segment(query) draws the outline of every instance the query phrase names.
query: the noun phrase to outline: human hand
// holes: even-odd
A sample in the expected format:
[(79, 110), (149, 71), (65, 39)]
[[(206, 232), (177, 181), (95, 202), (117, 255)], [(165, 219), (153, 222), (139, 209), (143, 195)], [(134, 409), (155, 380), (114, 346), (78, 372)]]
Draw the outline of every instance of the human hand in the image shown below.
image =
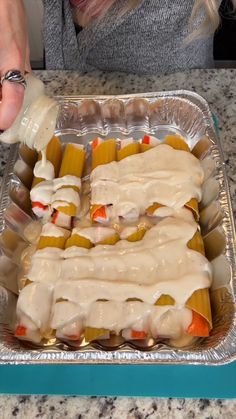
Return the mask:
[[(22, 75), (31, 71), (29, 57), (29, 48), (26, 17), (23, 2), (23, 0), (0, 0), (0, 19), (1, 25), (0, 48), (0, 76), (2, 77), (8, 70), (17, 70), (21, 71)], [(0, 104), (0, 130), (7, 130), (12, 124), (20, 111), (24, 98), (24, 87), (20, 84), (4, 81), (2, 85), (2, 98)]]

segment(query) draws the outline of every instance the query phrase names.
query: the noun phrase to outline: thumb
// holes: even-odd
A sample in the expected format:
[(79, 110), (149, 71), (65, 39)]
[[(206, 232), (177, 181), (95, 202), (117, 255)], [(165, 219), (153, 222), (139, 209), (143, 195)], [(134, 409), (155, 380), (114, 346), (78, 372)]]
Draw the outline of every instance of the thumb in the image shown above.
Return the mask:
[(2, 85), (2, 100), (0, 104), (0, 130), (5, 130), (9, 128), (13, 123), (17, 116), (22, 106), (24, 97), (24, 87), (17, 83), (12, 83), (8, 81), (4, 81)]

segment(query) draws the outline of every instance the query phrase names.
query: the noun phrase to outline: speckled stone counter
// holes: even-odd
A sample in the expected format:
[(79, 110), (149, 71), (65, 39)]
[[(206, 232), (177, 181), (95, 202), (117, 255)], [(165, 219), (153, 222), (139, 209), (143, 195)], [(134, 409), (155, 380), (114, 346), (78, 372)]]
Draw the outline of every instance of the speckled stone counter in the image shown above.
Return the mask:
[(15, 417), (19, 419), (32, 419), (36, 418), (47, 419), (62, 419), (66, 418), (73, 419), (174, 419), (217, 419), (222, 418), (235, 419), (236, 401), (216, 400), (207, 400), (201, 399), (197, 400), (185, 399), (164, 399), (142, 398), (93, 397), (87, 398), (87, 397), (23, 396), (6, 396), (0, 398), (0, 419), (7, 419)]
[[(109, 74), (97, 71), (93, 73), (81, 75), (71, 72), (59, 72), (42, 71), (34, 72), (46, 83), (46, 89), (49, 94), (65, 95), (80, 94), (119, 94), (182, 89), (192, 90), (203, 96), (208, 102), (212, 110), (217, 116), (219, 121), (220, 135), (224, 152), (227, 172), (233, 205), (234, 212), (236, 216), (236, 70), (197, 70), (165, 76), (153, 77), (142, 77), (117, 73)], [(135, 398), (73, 397), (23, 396), (0, 396), (0, 418), (6, 419), (12, 417), (25, 418), (62, 418), (66, 417), (79, 419), (96, 418), (112, 418), (116, 419), (125, 418), (132, 419), (161, 418), (184, 418), (218, 419), (219, 417), (236, 418), (236, 401), (230, 400), (210, 400)], [(0, 144), (0, 175), (3, 174), (9, 147)]]

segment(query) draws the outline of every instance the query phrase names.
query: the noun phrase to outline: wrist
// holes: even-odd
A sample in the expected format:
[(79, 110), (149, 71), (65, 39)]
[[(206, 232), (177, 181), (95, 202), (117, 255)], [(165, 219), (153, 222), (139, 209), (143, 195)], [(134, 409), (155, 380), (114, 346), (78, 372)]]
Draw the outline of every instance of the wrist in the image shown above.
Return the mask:
[(0, 0), (0, 11), (9, 11), (16, 12), (17, 8), (19, 10), (25, 11), (25, 9), (24, 5), (23, 0)]

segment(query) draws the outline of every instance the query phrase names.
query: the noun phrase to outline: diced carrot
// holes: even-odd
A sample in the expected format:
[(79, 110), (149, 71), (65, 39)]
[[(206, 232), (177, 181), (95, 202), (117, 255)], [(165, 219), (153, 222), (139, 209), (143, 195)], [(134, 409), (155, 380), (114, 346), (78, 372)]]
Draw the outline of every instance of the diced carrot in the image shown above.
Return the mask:
[(79, 335), (65, 335), (65, 337), (69, 339), (70, 340), (71, 340), (75, 341), (80, 339), (81, 335), (77, 334)]
[(132, 330), (131, 333), (131, 338), (134, 339), (145, 339), (147, 337), (147, 333), (144, 331), (138, 331)]
[(68, 215), (63, 213), (62, 211), (56, 210), (53, 213), (51, 222), (54, 224), (55, 224), (60, 227), (68, 229), (71, 228), (72, 218), (72, 217)]
[(19, 325), (18, 325), (16, 329), (15, 334), (17, 336), (26, 336), (27, 328), (25, 326)]
[(106, 207), (104, 206), (102, 206), (98, 208), (92, 215), (92, 218), (95, 222), (98, 219), (106, 219), (107, 217), (106, 211)]
[(150, 144), (150, 136), (146, 135), (145, 134), (142, 140), (142, 144)]
[(37, 202), (32, 202), (32, 208), (36, 208), (37, 207), (43, 209), (47, 209), (47, 205), (43, 205), (42, 203), (35, 201)]
[(92, 150), (95, 150), (98, 145), (99, 145), (100, 141), (99, 137), (98, 139), (97, 137), (96, 139), (92, 141)]
[(52, 223), (54, 223), (55, 224), (57, 220), (59, 214), (60, 213), (56, 210), (53, 215), (52, 218)]
[(187, 330), (187, 333), (195, 337), (205, 337), (209, 336), (209, 325), (206, 319), (196, 312), (194, 311), (192, 311), (192, 322), (189, 326)]

